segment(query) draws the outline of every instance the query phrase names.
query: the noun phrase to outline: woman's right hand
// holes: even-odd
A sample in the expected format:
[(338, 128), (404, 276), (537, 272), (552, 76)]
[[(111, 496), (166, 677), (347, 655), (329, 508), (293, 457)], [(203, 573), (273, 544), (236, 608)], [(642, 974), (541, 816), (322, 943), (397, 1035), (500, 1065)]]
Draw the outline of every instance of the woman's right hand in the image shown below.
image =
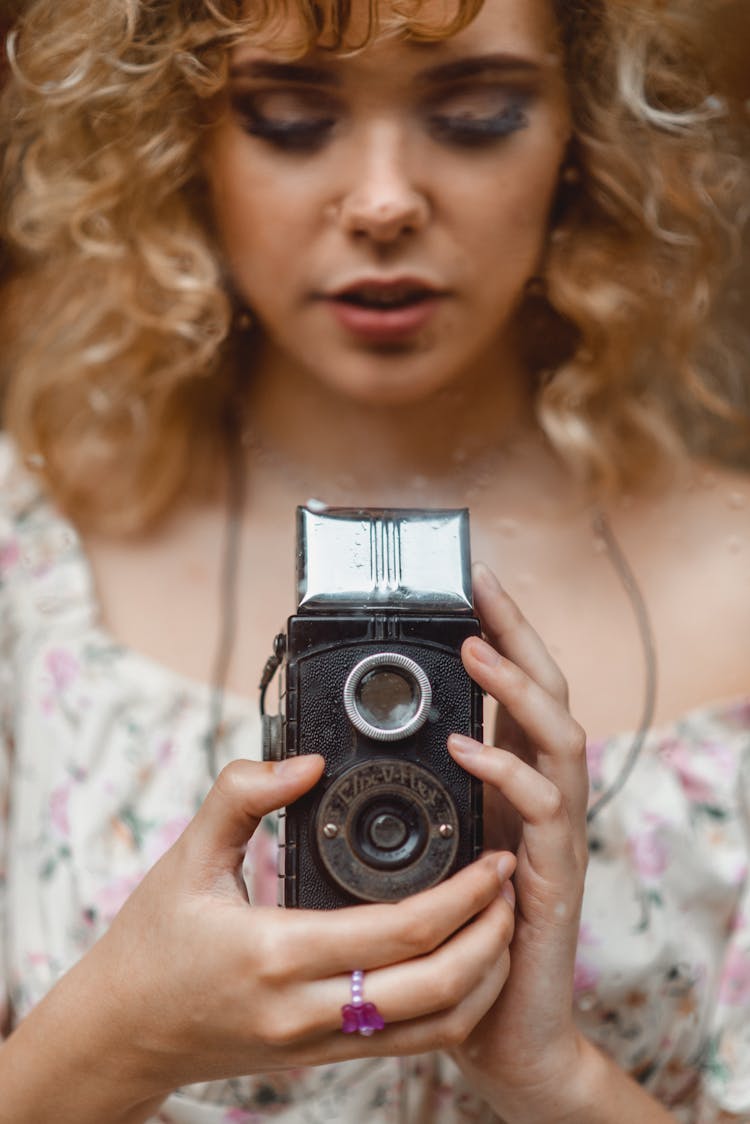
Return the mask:
[[(363, 905), (335, 911), (279, 910), (249, 904), (240, 872), (246, 844), (263, 815), (296, 799), (319, 779), (323, 758), (307, 755), (278, 765), (235, 762), (222, 772), (192, 823), (131, 895), (107, 933), (67, 977), (69, 987), (88, 974), (83, 993), (99, 995), (106, 1006), (106, 1056), (116, 1056), (120, 1089), (127, 1088), (134, 1104), (165, 1095), (180, 1085), (232, 1076), (340, 1061), (363, 1056), (417, 1053), (459, 1045), (494, 1003), (508, 975), (514, 913), (501, 892), (516, 863), (510, 854), (490, 853), (438, 886), (399, 903)], [(341, 1033), (341, 1007), (350, 1000), (350, 974), (355, 967), (365, 970), (365, 1000), (377, 1003), (387, 1028), (369, 1038)]]

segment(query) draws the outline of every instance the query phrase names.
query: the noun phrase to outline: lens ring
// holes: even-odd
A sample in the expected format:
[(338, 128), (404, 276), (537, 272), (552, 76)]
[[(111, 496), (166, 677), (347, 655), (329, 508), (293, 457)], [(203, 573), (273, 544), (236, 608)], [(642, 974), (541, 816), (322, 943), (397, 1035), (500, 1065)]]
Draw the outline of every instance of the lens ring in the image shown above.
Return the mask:
[[(354, 667), (347, 678), (344, 689), (344, 705), (347, 715), (354, 726), (359, 732), (375, 740), (386, 742), (396, 741), (410, 736), (422, 727), (427, 719), (432, 703), (432, 694), (430, 682), (424, 670), (413, 660), (399, 653), (381, 652), (367, 657)], [(357, 691), (366, 675), (379, 669), (388, 669), (411, 679), (418, 692), (419, 702), (416, 710), (409, 720), (400, 725), (389, 728), (378, 727), (366, 719), (358, 707)]]
[[(415, 762), (401, 757), (374, 756), (343, 772), (326, 790), (311, 821), (311, 846), (319, 858), (324, 875), (356, 901), (396, 901), (434, 885), (449, 875), (454, 866), (460, 841), (460, 818), (452, 795), (440, 777)], [(380, 800), (384, 804), (413, 805), (419, 841), (409, 854), (380, 855), (376, 864), (361, 848), (362, 830), (368, 826), (367, 817)], [(329, 825), (334, 829), (329, 832), (324, 829)]]

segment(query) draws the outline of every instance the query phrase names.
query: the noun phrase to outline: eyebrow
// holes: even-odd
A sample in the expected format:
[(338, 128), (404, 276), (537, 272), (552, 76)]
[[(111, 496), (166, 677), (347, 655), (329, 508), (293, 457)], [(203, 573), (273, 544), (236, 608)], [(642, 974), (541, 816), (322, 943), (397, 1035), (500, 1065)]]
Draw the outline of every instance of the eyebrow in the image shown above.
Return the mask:
[(307, 64), (275, 62), (270, 60), (261, 59), (236, 62), (231, 66), (229, 72), (230, 78), (268, 79), (275, 81), (313, 85), (340, 86), (342, 81), (332, 69)]
[[(427, 84), (448, 83), (492, 73), (537, 73), (543, 68), (540, 64), (528, 58), (511, 54), (489, 54), (448, 61), (425, 69), (417, 75), (418, 81)], [(279, 62), (266, 59), (238, 61), (230, 67), (230, 78), (266, 79), (271, 81), (339, 87), (343, 84), (341, 78), (331, 67), (300, 63)]]

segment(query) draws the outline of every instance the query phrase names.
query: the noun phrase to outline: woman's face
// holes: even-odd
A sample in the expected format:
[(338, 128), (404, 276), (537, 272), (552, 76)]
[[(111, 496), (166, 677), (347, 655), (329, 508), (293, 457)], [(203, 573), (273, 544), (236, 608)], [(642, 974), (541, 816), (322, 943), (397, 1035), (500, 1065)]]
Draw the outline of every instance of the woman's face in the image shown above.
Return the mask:
[[(363, 402), (394, 403), (420, 400), (471, 372), (495, 371), (512, 358), (512, 320), (527, 281), (537, 271), (544, 249), (549, 215), (570, 131), (568, 100), (554, 18), (548, 0), (488, 0), (476, 20), (452, 39), (428, 44), (396, 38), (381, 41), (348, 59), (320, 50), (299, 59), (283, 47), (294, 39), (294, 25), (268, 49), (240, 45), (232, 55), (226, 111), (210, 134), (205, 156), (218, 228), (235, 288), (257, 319), (267, 338), (266, 357), (315, 376), (333, 390)], [(445, 13), (444, 0), (426, 0), (425, 14)]]

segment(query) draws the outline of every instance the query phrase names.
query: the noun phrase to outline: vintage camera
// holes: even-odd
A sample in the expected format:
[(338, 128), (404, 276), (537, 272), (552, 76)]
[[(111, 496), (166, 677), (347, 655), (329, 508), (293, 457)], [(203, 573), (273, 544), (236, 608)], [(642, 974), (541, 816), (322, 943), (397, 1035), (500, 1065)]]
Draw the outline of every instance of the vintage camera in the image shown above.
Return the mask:
[(481, 785), (451, 759), (445, 744), (451, 731), (482, 739), (482, 692), (463, 669), (459, 650), (465, 638), (481, 631), (472, 607), (468, 511), (297, 508), (297, 560), (298, 610), (277, 640), (261, 684), (263, 694), (277, 666), (282, 665), (279, 714), (263, 716), (264, 758), (271, 760), (318, 752), (326, 759), (324, 775), (315, 788), (280, 814), (280, 902), (287, 907), (334, 908), (365, 901), (394, 901), (434, 885), (478, 856), (482, 845)]

